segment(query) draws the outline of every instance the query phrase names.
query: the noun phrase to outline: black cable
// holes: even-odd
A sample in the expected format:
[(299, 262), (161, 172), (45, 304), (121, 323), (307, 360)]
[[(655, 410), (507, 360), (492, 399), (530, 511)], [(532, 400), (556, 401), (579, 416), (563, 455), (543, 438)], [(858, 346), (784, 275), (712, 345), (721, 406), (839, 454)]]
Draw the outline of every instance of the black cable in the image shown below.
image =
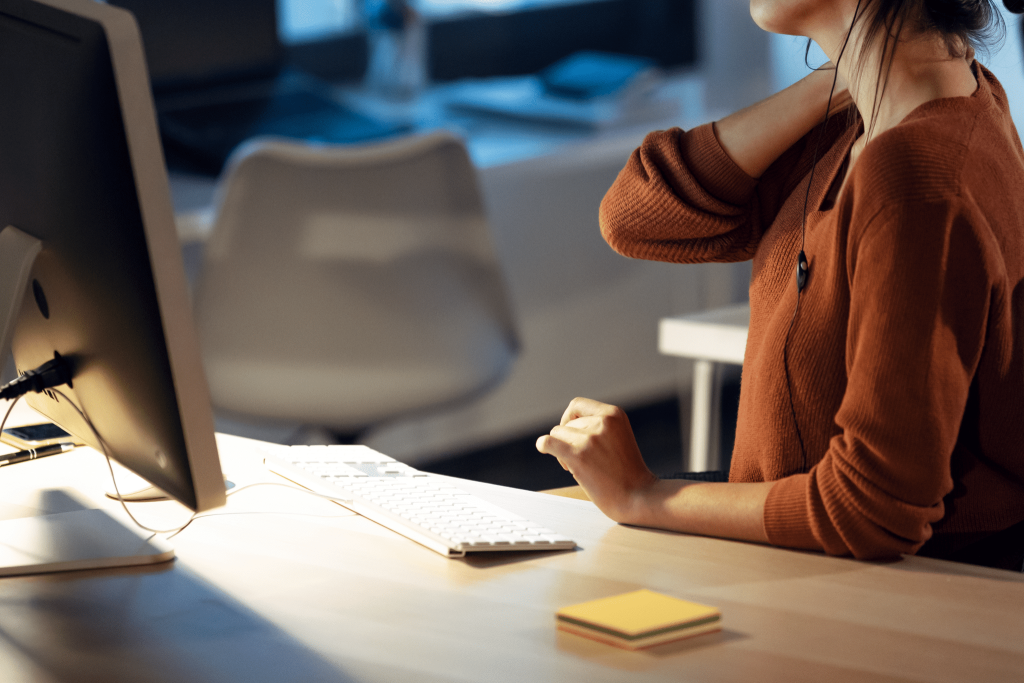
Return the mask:
[(0, 434), (5, 427), (8, 420), (16, 405), (20, 399), (20, 397), (13, 400), (0, 420)]
[[(88, 416), (67, 396), (62, 391), (53, 391), (69, 404), (88, 426), (99, 443), (110, 473), (116, 497), (126, 514), (138, 527), (155, 535), (162, 534), (169, 534), (166, 539), (172, 538), (187, 528), (197, 519), (228, 514), (256, 514), (253, 512), (192, 514), (186, 522), (180, 526), (172, 529), (161, 530), (153, 529), (139, 522), (127, 507), (127, 503), (120, 491), (115, 476), (111, 457), (106, 443), (98, 433)], [(226, 496), (231, 496), (242, 491), (261, 486), (276, 486), (303, 493), (344, 505), (353, 503), (351, 497), (335, 496), (303, 488), (291, 483), (283, 482), (256, 482), (241, 486), (227, 492)], [(0, 420), (0, 432), (4, 428), (16, 404), (26, 392), (23, 392), (13, 399)], [(336, 518), (340, 515), (303, 515), (305, 516), (327, 518)]]
[(807, 453), (795, 411), (790, 373), (788, 365), (788, 344), (800, 306), (801, 294), (807, 283), (809, 268), (805, 253), (806, 223), (810, 189), (812, 185), (821, 144), (831, 112), (831, 105), (838, 77), (838, 68), (847, 46), (860, 11), (862, 0), (858, 0), (850, 27), (834, 66), (834, 76), (827, 103), (824, 119), (815, 143), (811, 169), (806, 190), (802, 214), (800, 250), (798, 254), (796, 278), (797, 290), (796, 304), (785, 336), (783, 350), (783, 361), (790, 411), (800, 447), (802, 460), (802, 471), (807, 472)]
[(65, 384), (71, 385), (72, 375), (69, 363), (56, 352), (53, 359), (23, 374), (0, 388), (0, 400), (6, 400), (18, 398), (30, 392), (40, 393), (46, 390)]
[[(56, 394), (66, 401), (90, 429), (100, 445), (110, 473), (116, 497), (124, 511), (136, 526), (155, 535), (160, 534), (170, 534), (167, 538), (173, 537), (185, 529), (194, 521), (208, 516), (193, 512), (189, 519), (180, 526), (172, 529), (153, 529), (141, 523), (128, 508), (127, 503), (120, 491), (117, 484), (109, 449), (105, 441), (99, 434), (89, 417), (67, 396), (58, 390), (54, 390)], [(299, 487), (293, 484), (284, 482), (256, 482), (235, 488), (227, 493), (227, 497), (242, 491), (259, 486), (280, 486), (334, 502), (344, 504), (353, 502), (350, 497), (334, 496)]]

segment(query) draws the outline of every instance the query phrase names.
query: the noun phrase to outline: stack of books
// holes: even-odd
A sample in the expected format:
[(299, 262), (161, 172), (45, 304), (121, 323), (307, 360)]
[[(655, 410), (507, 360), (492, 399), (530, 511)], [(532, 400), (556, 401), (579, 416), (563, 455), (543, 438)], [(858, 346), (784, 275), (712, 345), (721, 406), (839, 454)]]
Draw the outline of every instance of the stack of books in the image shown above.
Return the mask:
[(721, 630), (721, 614), (717, 608), (684, 600), (643, 589), (632, 592), (582, 603), (563, 608), (556, 613), (557, 629), (630, 650), (638, 650), (715, 631)]

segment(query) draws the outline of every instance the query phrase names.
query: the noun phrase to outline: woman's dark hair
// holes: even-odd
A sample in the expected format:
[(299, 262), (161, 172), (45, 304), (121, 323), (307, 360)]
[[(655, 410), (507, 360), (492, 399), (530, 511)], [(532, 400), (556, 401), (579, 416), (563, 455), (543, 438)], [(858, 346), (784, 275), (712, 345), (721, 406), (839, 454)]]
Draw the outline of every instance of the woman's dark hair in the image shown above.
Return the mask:
[[(984, 52), (989, 45), (1001, 41), (1005, 33), (1005, 26), (1000, 13), (992, 0), (870, 0), (864, 14), (864, 22), (861, 28), (866, 44), (889, 35), (889, 42), (896, 42), (905, 26), (910, 26), (918, 32), (939, 34), (943, 36), (952, 57), (966, 56), (968, 48)], [(1024, 0), (1002, 0), (1008, 10), (1015, 13), (1024, 13)]]

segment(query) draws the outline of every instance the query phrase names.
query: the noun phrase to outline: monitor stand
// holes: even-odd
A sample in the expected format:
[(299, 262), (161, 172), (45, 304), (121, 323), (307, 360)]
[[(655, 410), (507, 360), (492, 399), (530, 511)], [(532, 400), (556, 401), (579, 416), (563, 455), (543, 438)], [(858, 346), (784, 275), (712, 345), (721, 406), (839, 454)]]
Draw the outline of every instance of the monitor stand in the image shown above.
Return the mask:
[[(102, 510), (82, 509), (66, 512), (0, 521), (0, 576), (46, 573), (75, 570), (153, 564), (170, 560), (175, 552), (162, 540), (134, 527), (125, 526)], [(35, 259), (42, 247), (42, 242), (12, 226), (7, 226), (0, 233), (0, 375), (10, 353), (12, 337), (29, 281)]]
[(146, 532), (128, 527), (98, 508), (73, 511), (0, 521), (0, 577), (8, 576), (154, 564), (167, 561), (174, 557), (174, 550), (160, 538), (145, 536)]

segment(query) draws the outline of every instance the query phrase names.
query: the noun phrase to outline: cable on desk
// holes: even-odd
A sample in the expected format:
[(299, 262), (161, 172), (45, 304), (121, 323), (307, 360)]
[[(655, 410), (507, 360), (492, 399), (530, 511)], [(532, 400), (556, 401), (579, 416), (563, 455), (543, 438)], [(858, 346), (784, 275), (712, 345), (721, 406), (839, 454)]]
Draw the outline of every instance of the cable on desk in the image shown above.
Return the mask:
[(339, 496), (333, 496), (329, 494), (325, 494), (292, 484), (281, 482), (254, 482), (236, 488), (226, 493), (226, 496), (231, 496), (245, 490), (260, 486), (273, 486), (282, 487), (338, 503), (353, 503), (352, 499)]
[[(321, 493), (283, 482), (255, 482), (232, 489), (226, 493), (226, 497), (230, 497), (242, 491), (261, 486), (276, 486), (311, 495), (334, 502), (342, 504), (352, 502), (351, 498), (345, 498)], [(186, 529), (193, 521), (215, 516), (224, 516), (230, 514), (261, 514), (260, 510), (234, 513), (212, 512), (205, 514), (195, 514), (180, 528), (166, 532), (159, 532), (169, 534), (166, 539), (172, 538)], [(320, 517), (335, 518), (339, 515), (316, 515)], [(357, 515), (354, 511), (352, 514)]]
[[(50, 386), (46, 388), (63, 398), (82, 418), (96, 437), (100, 444), (107, 462), (116, 495), (124, 510), (135, 524), (139, 527), (154, 534), (177, 533), (190, 524), (196, 513), (183, 525), (175, 529), (165, 530), (158, 530), (152, 529), (140, 523), (128, 509), (117, 485), (109, 453), (106, 444), (95, 428), (91, 421), (77, 405), (64, 393)], [(13, 399), (0, 424), (0, 432), (2, 432), (11, 413), (18, 402), (30, 389), (14, 394)], [(5, 389), (14, 383), (5, 384)]]
[[(64, 393), (51, 387), (47, 387), (67, 402), (83, 420), (95, 436), (101, 447), (108, 466), (117, 499), (128, 516), (136, 526), (155, 535), (167, 535), (166, 538), (172, 538), (186, 529), (193, 521), (210, 516), (217, 516), (218, 513), (203, 515), (194, 512), (184, 524), (176, 528), (161, 530), (151, 528), (141, 523), (128, 509), (127, 502), (119, 491), (108, 447), (87, 415)], [(351, 498), (347, 498), (321, 493), (291, 484), (280, 482), (254, 482), (231, 490), (226, 493), (226, 497), (232, 496), (242, 491), (261, 486), (278, 486), (342, 504), (352, 502)], [(16, 404), (27, 391), (27, 390), (15, 396), (0, 423), (1, 433)]]
[[(232, 489), (226, 493), (227, 498), (240, 492), (259, 486), (274, 486), (286, 488), (290, 490), (311, 495), (334, 502), (343, 504), (352, 502), (351, 498), (344, 498), (321, 493), (292, 484), (281, 482), (255, 482)], [(204, 514), (196, 514), (184, 525), (165, 538), (169, 539), (180, 533), (194, 521), (211, 517), (232, 515), (261, 514), (270, 514), (262, 511), (247, 511), (243, 512), (211, 512)], [(321, 518), (332, 519), (338, 518), (343, 515), (303, 515)], [(272, 514), (298, 514), (296, 513), (283, 513), (274, 511)], [(350, 511), (352, 515), (358, 516), (358, 513)]]
[(0, 421), (0, 432), (2, 432), (11, 413), (21, 397), (20, 396), (13, 399), (11, 403), (3, 417)]
[(104, 440), (86, 414), (64, 393), (56, 389), (50, 389), (56, 394), (66, 401), (85, 422), (99, 443), (105, 457), (110, 472), (115, 493), (123, 509), (136, 526), (155, 535), (160, 534), (178, 533), (190, 524), (195, 517), (197, 513), (193, 513), (189, 519), (182, 526), (166, 530), (153, 529), (141, 523), (129, 510), (117, 484), (108, 447)]

